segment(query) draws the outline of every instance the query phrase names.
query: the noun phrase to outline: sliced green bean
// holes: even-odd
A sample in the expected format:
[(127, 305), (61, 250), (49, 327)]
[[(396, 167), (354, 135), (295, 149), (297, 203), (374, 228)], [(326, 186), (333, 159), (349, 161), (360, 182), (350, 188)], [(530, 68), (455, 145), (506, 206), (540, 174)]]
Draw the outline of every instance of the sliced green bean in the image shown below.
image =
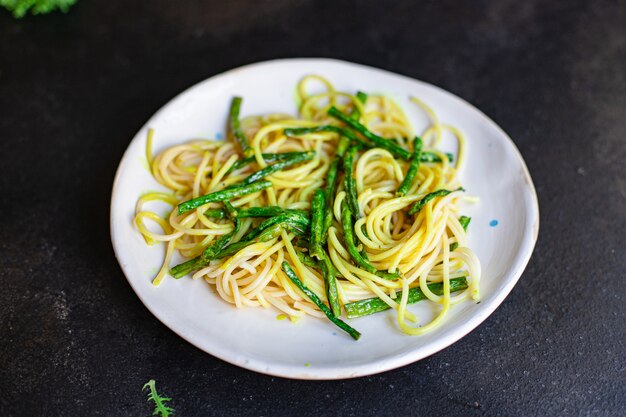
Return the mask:
[(453, 192), (460, 191), (466, 191), (460, 186), (457, 190), (451, 190), (441, 189), (434, 192), (428, 194), (420, 200), (418, 201), (409, 209), (408, 214), (413, 215), (420, 211), (423, 207), (425, 205), (432, 200), (437, 197), (443, 197)]
[(371, 132), (362, 124), (341, 112), (336, 107), (332, 106), (328, 111), (328, 115), (337, 119), (345, 123), (353, 129), (361, 134), (366, 138), (379, 147), (387, 150), (395, 156), (408, 161), (411, 157), (411, 152), (401, 147), (388, 139), (383, 138)]
[(204, 215), (209, 218), (216, 219), (223, 219), (227, 217), (228, 215), (227, 211), (225, 209), (215, 208), (213, 209), (209, 209), (204, 212)]
[(292, 128), (284, 130), (285, 134), (289, 136), (300, 136), (313, 133), (324, 132), (333, 132), (338, 134), (343, 137), (347, 138), (353, 144), (358, 147), (362, 149), (369, 149), (375, 147), (356, 136), (351, 130), (332, 125), (326, 125), (322, 126), (318, 126), (307, 128)]
[(203, 263), (203, 260), (201, 256), (197, 256), (199, 257), (194, 258), (182, 263), (175, 266), (170, 269), (170, 275), (177, 279), (181, 278), (189, 273), (202, 267)]
[[(316, 269), (321, 271), (322, 269), (321, 262), (313, 258), (308, 252), (297, 251), (297, 255), (300, 260), (305, 266)], [(342, 275), (332, 263), (331, 261), (328, 266), (329, 266), (333, 273), (336, 278), (342, 277)], [(328, 253), (324, 250), (325, 256), (330, 260)]]
[(287, 128), (283, 131), (286, 136), (295, 137), (310, 134), (324, 132), (330, 132), (338, 134), (338, 135), (347, 137), (351, 141), (360, 141), (353, 132), (347, 129), (332, 125), (323, 125), (321, 126), (308, 127), (296, 128)]
[(209, 246), (203, 251), (202, 258), (209, 259), (214, 259), (219, 253), (223, 251), (225, 247), (229, 244), (233, 236), (237, 234), (240, 228), (240, 224), (239, 219), (235, 218), (233, 219), (235, 227), (232, 231), (228, 233), (223, 235), (219, 238), (213, 244)]
[(265, 220), (256, 228), (249, 232), (241, 238), (242, 241), (246, 241), (254, 239), (261, 234), (265, 230), (275, 225), (281, 225), (286, 227), (301, 234), (305, 234), (308, 230), (310, 223), (309, 218), (297, 213), (286, 213), (269, 218)]
[(234, 255), (244, 248), (252, 244), (260, 242), (266, 242), (271, 240), (279, 236), (284, 226), (280, 224), (273, 224), (263, 230), (253, 238), (244, 240), (243, 239), (228, 246), (222, 251), (220, 253), (216, 254), (214, 259), (220, 259)]
[(320, 309), (328, 318), (332, 322), (350, 335), (353, 339), (358, 340), (361, 335), (357, 330), (333, 315), (332, 311), (328, 308), (314, 292), (307, 288), (297, 276), (289, 264), (285, 260), (282, 264), (282, 268), (286, 275), (313, 303), (317, 305)]
[(390, 273), (386, 271), (379, 271), (359, 252), (356, 246), (353, 229), (353, 217), (349, 205), (345, 199), (342, 202), (341, 219), (344, 238), (348, 252), (355, 263), (361, 268), (384, 279), (391, 280), (396, 280), (400, 278), (399, 273)]
[(235, 210), (231, 203), (227, 201), (223, 201), (228, 214), (234, 222), (234, 229), (230, 232), (223, 235), (218, 238), (204, 250), (201, 256), (173, 267), (170, 272), (173, 277), (177, 279), (196, 269), (202, 265), (204, 260), (210, 260), (215, 258), (230, 242), (240, 229), (240, 223), (238, 218), (234, 215)]
[(270, 217), (277, 216), (283, 214), (297, 214), (301, 216), (308, 217), (309, 215), (308, 211), (304, 210), (296, 209), (287, 209), (277, 206), (266, 206), (262, 207), (253, 207), (237, 209), (237, 217), (241, 218), (258, 217)]
[(235, 219), (237, 216), (237, 209), (233, 206), (231, 202), (227, 200), (226, 200), (221, 203), (224, 205), (227, 212), (228, 217), (232, 219)]
[(310, 245), (309, 241), (308, 236), (304, 236), (296, 235), (294, 239), (292, 241), (293, 245), (300, 248), (304, 248), (308, 249)]
[[(358, 121), (361, 117), (362, 116), (360, 112), (358, 107), (355, 105), (352, 110), (352, 111), (350, 115), (351, 118)], [(365, 104), (367, 99), (367, 94), (363, 92), (359, 91), (358, 91), (355, 96), (362, 104)]]
[(244, 156), (249, 156), (252, 150), (249, 146), (246, 136), (241, 127), (239, 117), (240, 110), (243, 98), (239, 97), (234, 97), (232, 100), (229, 114), (230, 128), (235, 140), (238, 144)]
[(244, 184), (250, 184), (260, 180), (268, 176), (285, 168), (296, 164), (304, 161), (311, 160), (315, 155), (315, 151), (310, 151), (308, 152), (304, 152), (298, 155), (296, 155), (288, 159), (281, 160), (260, 170), (255, 172), (246, 178), (241, 182)]
[(318, 259), (322, 259), (322, 234), (324, 225), (325, 201), (324, 191), (321, 189), (317, 189), (314, 193), (311, 209), (311, 225), (310, 250), (312, 256)]
[(320, 262), (312, 257), (309, 253), (300, 251), (296, 251), (299, 259), (304, 265), (310, 267), (310, 268), (321, 269)]
[(356, 137), (354, 133), (346, 129), (330, 125), (319, 126), (308, 128), (289, 128), (284, 130), (284, 134), (288, 136), (297, 136), (320, 132), (331, 132), (339, 134), (340, 138), (334, 158), (328, 171), (324, 190), (325, 194), (326, 211), (322, 233), (322, 242), (326, 242), (326, 235), (328, 229), (332, 223), (332, 205), (334, 200), (337, 183), (337, 176), (340, 165), (347, 148), (351, 142), (366, 144)]
[(354, 160), (357, 154), (358, 150), (356, 146), (350, 146), (345, 153), (343, 160), (344, 182), (344, 187), (346, 195), (344, 201), (346, 201), (350, 207), (353, 216), (355, 220), (360, 219), (360, 212), (356, 187), (356, 182), (353, 173), (353, 168)]
[(333, 215), (333, 209), (338, 181), (338, 175), (342, 160), (350, 143), (346, 137), (342, 137), (339, 141), (335, 155), (328, 172), (324, 191), (325, 193), (325, 199), (326, 205), (322, 235), (322, 241), (326, 243), (328, 230), (332, 223)]
[[(366, 299), (346, 304), (344, 306), (347, 318), (356, 318), (365, 316), (390, 309), (388, 304), (378, 297)], [(419, 287), (409, 289), (408, 300), (408, 304), (415, 303), (427, 299), (426, 295), (422, 291)], [(450, 280), (450, 293), (463, 290), (467, 288), (468, 284), (465, 277), (455, 278)], [(430, 290), (437, 295), (443, 295), (443, 283), (432, 283), (427, 285)], [(398, 291), (396, 300), (399, 300), (403, 293)]]
[[(262, 153), (263, 160), (267, 163), (271, 163), (283, 160), (289, 159), (295, 156), (304, 154), (307, 152), (287, 152), (283, 153)], [(236, 161), (229, 169), (226, 173), (227, 174), (235, 170), (242, 168), (247, 165), (257, 161), (254, 155)]]
[(266, 206), (264, 207), (253, 207), (241, 209), (238, 212), (238, 217), (242, 218), (249, 217), (271, 217), (283, 214), (299, 214), (297, 215), (308, 217), (309, 215), (308, 211), (304, 210), (296, 209), (288, 209), (282, 208), (278, 206)]
[[(425, 151), (420, 154), (420, 162), (425, 163), (438, 163), (442, 162), (442, 161), (439, 155), (433, 152), (429, 151)], [(450, 153), (446, 153), (447, 159), (448, 157), (449, 162), (453, 162), (453, 155)]]
[[(292, 137), (321, 132), (333, 132), (349, 139), (354, 144), (363, 149), (371, 149), (377, 147), (376, 144), (365, 142), (348, 129), (343, 128), (331, 125), (323, 125), (325, 126), (320, 126), (301, 128), (288, 128), (284, 130), (284, 134)], [(425, 163), (438, 163), (443, 162), (437, 153), (430, 151), (425, 151), (420, 153), (420, 162)], [(245, 161), (249, 159), (249, 158), (237, 161), (233, 166), (242, 163), (242, 166), (248, 163), (253, 162), (254, 158), (252, 157), (249, 162), (243, 163)], [(453, 162), (453, 155), (450, 153), (445, 153), (449, 161)], [(263, 154), (265, 159), (265, 155), (282, 155), (280, 154)], [(383, 139), (384, 140), (393, 141), (393, 139)], [(272, 162), (274, 161), (266, 160), (268, 162)], [(230, 168), (234, 170), (238, 168)]]
[(228, 244), (234, 235), (239, 231), (240, 225), (239, 219), (242, 213), (237, 211), (230, 203), (225, 201), (226, 209), (235, 223), (235, 227), (233, 231), (217, 239), (213, 244), (206, 248), (201, 256), (177, 265), (171, 269), (171, 273), (175, 278), (179, 278), (194, 270), (198, 269), (206, 265), (213, 259), (218, 259), (235, 254), (240, 250), (254, 242), (271, 240), (272, 238), (276, 237), (282, 228), (302, 235), (306, 234), (310, 222), (306, 213), (298, 211), (283, 212), (264, 221), (256, 228), (244, 235), (239, 242)]
[(421, 148), (422, 148), (422, 141), (420, 137), (416, 137), (414, 141), (414, 149), (413, 154), (411, 158), (409, 168), (405, 177), (399, 187), (396, 194), (400, 197), (406, 195), (412, 185), (417, 174), (419, 169)]
[(271, 181), (263, 180), (247, 184), (239, 184), (236, 186), (204, 195), (184, 202), (178, 205), (178, 213), (179, 215), (208, 203), (229, 200), (259, 191), (272, 186)]
[(218, 259), (234, 255), (241, 250), (248, 246), (258, 242), (265, 242), (271, 240), (280, 235), (282, 228), (281, 224), (275, 224), (260, 232), (255, 238), (247, 240), (241, 240), (227, 246), (220, 251), (205, 251), (202, 255), (175, 266), (170, 271), (171, 275), (176, 278), (179, 278), (195, 270), (197, 270), (209, 264), (211, 260)]
[(320, 264), (325, 285), (325, 290), (331, 311), (335, 317), (339, 317), (341, 314), (341, 306), (339, 302), (336, 276), (335, 273), (335, 269), (327, 255), (323, 247), (320, 251), (321, 260)]
[(209, 246), (203, 251), (202, 258), (207, 259), (214, 259), (219, 253), (223, 251), (226, 246), (230, 244), (233, 237), (239, 232), (241, 224), (236, 214), (236, 210), (232, 204), (228, 201), (222, 201), (227, 211), (228, 215), (234, 224), (234, 229), (230, 232), (222, 236), (216, 240), (214, 244)]
[[(461, 225), (466, 232), (471, 221), (471, 217), (465, 216), (461, 216), (458, 220)], [(453, 242), (450, 246), (450, 251), (454, 251), (458, 246), (458, 242)]]
[(471, 217), (465, 216), (460, 216), (459, 221), (459, 222), (465, 231), (467, 231), (467, 229), (471, 221)]

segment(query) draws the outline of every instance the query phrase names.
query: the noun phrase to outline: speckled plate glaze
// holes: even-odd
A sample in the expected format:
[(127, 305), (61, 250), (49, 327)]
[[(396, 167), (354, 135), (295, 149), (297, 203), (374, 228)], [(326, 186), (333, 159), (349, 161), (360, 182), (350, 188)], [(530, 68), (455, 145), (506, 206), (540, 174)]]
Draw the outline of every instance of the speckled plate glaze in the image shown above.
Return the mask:
[[(396, 368), (422, 359), (456, 342), (486, 319), (507, 296), (521, 275), (530, 257), (538, 235), (539, 219), (537, 198), (530, 175), (520, 154), (507, 134), (485, 115), (467, 102), (435, 86), (383, 70), (331, 59), (287, 59), (258, 63), (235, 69), (201, 82), (178, 95), (155, 114), (135, 136), (121, 160), (114, 183), (111, 205), (111, 236), (117, 258), (130, 284), (141, 300), (156, 317), (180, 336), (204, 351), (235, 365), (266, 374), (299, 379), (342, 379), (373, 374)], [(468, 240), (482, 263), (481, 303), (465, 302), (454, 306), (445, 323), (435, 331), (419, 337), (406, 336), (398, 329), (393, 311), (349, 321), (364, 335), (357, 343), (325, 320), (307, 317), (294, 324), (286, 320), (277, 320), (277, 311), (259, 308), (237, 309), (223, 301), (201, 280), (166, 278), (158, 288), (150, 283), (164, 256), (164, 246), (148, 247), (132, 223), (136, 199), (146, 190), (163, 189), (146, 171), (145, 152), (146, 131), (150, 127), (155, 129), (154, 152), (193, 138), (223, 138), (229, 103), (233, 95), (244, 96), (243, 115), (277, 112), (297, 112), (294, 96), (295, 86), (301, 77), (312, 73), (324, 75), (341, 91), (383, 92), (393, 97), (405, 110), (418, 133), (428, 123), (427, 119), (407, 98), (413, 94), (431, 105), (442, 121), (459, 127), (468, 137), (467, 163), (460, 176), (468, 194), (480, 197), (480, 203), (464, 205), (463, 213), (472, 216)], [(410, 308), (424, 321), (431, 320), (439, 307), (431, 303), (419, 303)], [(455, 141), (447, 137), (442, 146), (445, 151), (455, 151)]]

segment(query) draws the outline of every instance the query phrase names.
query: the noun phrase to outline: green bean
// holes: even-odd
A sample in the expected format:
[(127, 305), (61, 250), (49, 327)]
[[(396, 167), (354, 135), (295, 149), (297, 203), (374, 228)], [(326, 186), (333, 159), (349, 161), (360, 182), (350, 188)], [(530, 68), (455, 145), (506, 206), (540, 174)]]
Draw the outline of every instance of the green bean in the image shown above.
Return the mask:
[(334, 274), (335, 269), (328, 257), (323, 247), (320, 251), (321, 260), (320, 264), (325, 285), (325, 291), (332, 312), (335, 317), (339, 317), (341, 314), (341, 307), (339, 302), (336, 277), (335, 272)]
[(322, 250), (322, 234), (324, 225), (325, 201), (324, 191), (321, 189), (317, 189), (314, 193), (311, 209), (311, 219), (310, 250), (312, 256), (318, 259), (322, 258), (321, 252)]
[(325, 242), (327, 231), (332, 223), (332, 205), (334, 200), (337, 183), (337, 175), (342, 158), (350, 142), (365, 143), (359, 139), (351, 131), (335, 126), (327, 125), (325, 126), (319, 126), (308, 128), (289, 128), (284, 130), (285, 135), (292, 136), (298, 136), (312, 133), (323, 132), (333, 132), (339, 134), (340, 138), (334, 158), (328, 171), (324, 191), (325, 191), (326, 213), (324, 217), (324, 223), (322, 233), (322, 242)]
[(289, 128), (284, 130), (284, 133), (288, 136), (301, 136), (303, 135), (321, 132), (331, 132), (336, 133), (341, 136), (347, 138), (351, 143), (360, 148), (364, 149), (368, 149), (373, 147), (372, 145), (366, 142), (359, 138), (351, 131), (337, 126), (331, 125), (322, 125), (324, 126), (319, 126), (304, 128)]
[(283, 169), (301, 162), (312, 159), (315, 155), (315, 151), (311, 151), (307, 152), (304, 152), (298, 155), (296, 155), (288, 159), (281, 160), (260, 170), (255, 172), (246, 178), (241, 182), (244, 184), (249, 184), (257, 181)]
[(421, 148), (422, 148), (422, 141), (420, 137), (416, 137), (414, 141), (414, 150), (411, 159), (410, 163), (409, 168), (405, 177), (399, 187), (396, 194), (400, 197), (406, 195), (412, 185), (417, 174), (419, 169)]
[(325, 189), (326, 211), (323, 235), (325, 235), (332, 222), (334, 200), (336, 192), (338, 180), (338, 172), (349, 143), (344, 137), (339, 142), (335, 155), (328, 172), (326, 180)]
[(266, 206), (264, 207), (253, 207), (241, 209), (238, 212), (238, 217), (242, 218), (249, 217), (271, 217), (276, 216), (282, 214), (298, 214), (302, 216), (308, 217), (309, 215), (308, 211), (304, 210), (296, 209), (287, 209), (276, 206)]
[[(347, 318), (356, 318), (361, 317), (390, 309), (388, 304), (378, 297), (376, 297), (345, 304), (344, 306)], [(408, 297), (408, 304), (415, 303), (427, 299), (426, 295), (422, 291), (418, 286), (409, 290)], [(463, 290), (467, 288), (468, 284), (465, 277), (455, 278), (450, 280), (450, 293)], [(430, 290), (437, 295), (443, 295), (443, 283), (432, 283), (427, 285)], [(399, 300), (403, 293), (398, 291), (396, 300)]]
[(243, 99), (240, 97), (234, 97), (232, 100), (229, 115), (230, 129), (235, 140), (238, 144), (244, 156), (248, 156), (254, 151), (250, 148), (245, 134), (241, 128), (239, 117), (240, 109)]
[[(321, 262), (311, 256), (310, 253), (299, 251), (297, 251), (297, 255), (300, 260), (305, 266), (316, 269), (321, 271), (322, 269)], [(338, 278), (343, 276), (332, 263), (333, 262), (329, 262), (328, 266), (331, 270), (332, 274)], [(330, 260), (327, 253), (324, 249), (324, 255)]]
[(223, 251), (225, 247), (229, 244), (233, 236), (236, 235), (240, 228), (240, 223), (238, 219), (234, 217), (234, 227), (233, 231), (223, 235), (219, 238), (213, 244), (209, 246), (203, 251), (202, 258), (209, 259), (214, 259), (219, 253)]
[(415, 203), (408, 211), (408, 215), (413, 215), (420, 211), (423, 207), (425, 205), (433, 199), (437, 197), (443, 197), (453, 192), (460, 191), (466, 191), (460, 186), (457, 190), (451, 190), (441, 189), (434, 192), (428, 194), (420, 200)]
[(227, 212), (234, 222), (234, 229), (230, 232), (223, 235), (218, 238), (210, 245), (205, 249), (200, 257), (201, 261), (196, 258), (173, 267), (170, 272), (174, 278), (178, 279), (195, 269), (202, 264), (202, 260), (207, 259), (214, 259), (217, 254), (224, 250), (224, 249), (238, 232), (240, 228), (240, 224), (239, 220), (235, 215), (235, 210), (231, 203), (227, 201), (223, 201)]
[[(297, 209), (287, 209), (277, 206), (265, 206), (263, 207), (252, 207), (237, 209), (236, 212), (236, 217), (240, 218), (271, 217), (287, 213), (299, 214), (308, 217), (309, 215), (308, 211)], [(205, 212), (205, 216), (215, 218), (224, 218), (227, 214), (225, 210), (215, 216), (214, 212), (207, 216), (207, 212), (210, 210), (221, 211), (221, 209), (210, 209)]]
[[(304, 154), (307, 152), (286, 152), (284, 153), (262, 153), (263, 160), (267, 163), (271, 163), (291, 158), (298, 155)], [(247, 165), (257, 161), (254, 155), (236, 161), (228, 170), (226, 173), (227, 174), (235, 170), (242, 168)]]
[(384, 271), (378, 271), (358, 250), (355, 243), (353, 228), (351, 208), (345, 199), (342, 202), (341, 218), (344, 237), (347, 249), (351, 257), (356, 264), (363, 269), (384, 279), (391, 280), (396, 280), (400, 278), (399, 273), (391, 273)]
[(223, 219), (227, 217), (228, 215), (227, 211), (224, 209), (215, 208), (213, 209), (209, 209), (204, 212), (204, 215), (209, 218), (218, 219)]
[(353, 216), (355, 220), (360, 219), (360, 212), (356, 187), (356, 182), (353, 173), (353, 168), (354, 160), (358, 151), (358, 149), (354, 146), (350, 146), (346, 152), (343, 161), (344, 179), (345, 199), (350, 207)]
[(202, 267), (203, 263), (203, 260), (201, 256), (197, 256), (199, 257), (194, 258), (182, 263), (175, 266), (170, 269), (170, 273), (174, 278), (178, 279), (186, 275), (192, 271), (196, 270)]
[(411, 153), (390, 140), (383, 138), (369, 131), (365, 126), (341, 112), (336, 107), (332, 106), (328, 111), (328, 115), (329, 115), (345, 123), (353, 129), (361, 134), (379, 147), (387, 150), (395, 156), (405, 160), (409, 160), (411, 156)]
[(202, 258), (209, 259), (214, 259), (219, 253), (223, 251), (225, 247), (229, 244), (234, 236), (239, 232), (241, 224), (236, 214), (237, 214), (236, 210), (230, 202), (226, 200), (223, 203), (231, 220), (234, 222), (234, 229), (230, 232), (224, 235), (217, 239), (214, 244), (209, 246), (203, 251)]
[(285, 213), (280, 215), (269, 218), (265, 220), (256, 228), (249, 232), (240, 239), (243, 241), (252, 240), (261, 234), (264, 230), (277, 224), (282, 225), (293, 231), (303, 234), (306, 232), (310, 224), (309, 218), (297, 213)]
[(204, 195), (184, 202), (178, 205), (178, 213), (179, 215), (208, 203), (229, 200), (245, 195), (260, 191), (273, 185), (270, 181), (263, 180), (247, 184), (240, 184), (236, 186)]
[[(352, 144), (364, 149), (376, 148), (375, 144), (368, 143), (359, 138), (350, 130), (336, 126), (330, 125), (323, 125), (325, 126), (320, 126), (300, 128), (288, 128), (284, 130), (284, 134), (288, 136), (300, 136), (313, 133), (324, 132), (333, 132), (349, 139)], [(438, 154), (431, 151), (425, 151), (420, 153), (420, 162), (425, 163), (442, 162), (442, 161)], [(453, 155), (450, 153), (445, 153), (449, 161), (453, 162)], [(233, 166), (248, 159), (247, 157), (246, 159), (237, 161)], [(265, 155), (283, 155), (281, 154), (263, 154), (265, 159)], [(393, 139), (385, 139), (383, 140), (393, 141)], [(273, 161), (267, 160), (268, 163)], [(252, 156), (251, 163), (254, 158)], [(295, 155), (297, 152), (293, 152)]]
[[(376, 148), (375, 144), (368, 143), (360, 139), (350, 130), (336, 126), (330, 125), (323, 125), (325, 126), (320, 126), (300, 128), (288, 128), (284, 130), (284, 134), (288, 136), (300, 136), (313, 133), (324, 132), (334, 132), (349, 139), (354, 144), (361, 148), (366, 149)], [(442, 161), (438, 154), (430, 151), (425, 151), (420, 153), (420, 162), (425, 163), (433, 163), (442, 162)], [(449, 161), (453, 162), (453, 155), (450, 153), (445, 153)], [(250, 158), (245, 158), (247, 159), (237, 161), (233, 166), (234, 166), (243, 161), (245, 161)], [(263, 154), (265, 159), (265, 155), (283, 155), (281, 154)], [(394, 141), (391, 139), (385, 139), (383, 140)], [(252, 157), (249, 162), (252, 162), (254, 158)], [(274, 161), (266, 160), (268, 162), (272, 162)], [(293, 152), (295, 155), (297, 152)], [(232, 169), (238, 169), (230, 167)]]
[(467, 231), (467, 229), (471, 221), (471, 217), (465, 216), (460, 216), (459, 221), (459, 222), (465, 231)]
[(235, 219), (237, 216), (237, 211), (230, 201), (226, 200), (221, 203), (224, 205), (227, 212), (228, 217), (232, 219)]
[(262, 231), (255, 237), (251, 239), (238, 241), (227, 246), (220, 251), (207, 251), (205, 248), (205, 251), (202, 255), (175, 266), (170, 271), (171, 275), (176, 278), (179, 278), (195, 270), (197, 270), (209, 264), (210, 260), (219, 259), (234, 255), (244, 248), (258, 242), (265, 242), (271, 240), (279, 235), (282, 229), (281, 224), (275, 224)]
[(243, 238), (239, 241), (228, 246), (222, 251), (215, 255), (214, 259), (222, 259), (222, 258), (234, 255), (244, 248), (252, 244), (260, 242), (266, 242), (271, 240), (279, 236), (284, 225), (278, 224), (273, 224), (263, 230), (257, 235), (253, 238), (244, 240)]
[[(471, 217), (463, 216), (461, 216), (458, 220), (461, 225), (466, 232), (468, 227), (471, 221)], [(450, 246), (450, 251), (454, 251), (458, 246), (458, 242), (453, 242)]]
[(293, 245), (300, 248), (304, 248), (308, 249), (310, 245), (309, 242), (308, 236), (304, 236), (296, 235), (294, 239), (292, 241)]
[[(424, 163), (435, 162), (439, 163), (442, 162), (442, 161), (438, 154), (429, 151), (425, 151), (420, 154), (420, 162)], [(446, 153), (447, 159), (448, 157), (449, 162), (453, 162), (453, 155), (450, 153)]]
[(286, 275), (313, 303), (317, 305), (320, 309), (328, 318), (332, 322), (350, 335), (353, 339), (358, 340), (361, 335), (358, 331), (350, 326), (349, 325), (333, 315), (331, 311), (314, 292), (309, 289), (302, 283), (288, 263), (285, 260), (282, 264), (282, 268)]
[(304, 210), (296, 209), (287, 209), (277, 206), (265, 206), (263, 207), (253, 207), (237, 209), (236, 214), (237, 218), (264, 217), (271, 217), (283, 214), (298, 214), (302, 216), (308, 217), (309, 215), (308, 211)]
[(344, 155), (350, 143), (346, 137), (342, 137), (339, 141), (335, 155), (328, 172), (324, 192), (325, 190), (325, 199), (326, 205), (322, 235), (322, 241), (325, 242), (327, 238), (327, 233), (329, 228), (332, 223), (333, 215), (333, 205), (337, 186), (338, 172)]
[[(350, 117), (355, 120), (358, 121), (361, 117), (362, 116), (360, 112), (358, 107), (355, 105), (352, 110)], [(363, 92), (359, 91), (358, 91), (355, 96), (362, 104), (365, 104), (367, 99), (367, 94)]]
[(300, 251), (296, 251), (298, 257), (301, 262), (306, 266), (311, 267), (309, 268), (321, 269), (320, 262), (312, 257), (309, 253)]
[(235, 227), (233, 231), (217, 239), (213, 244), (206, 248), (201, 256), (175, 266), (171, 269), (171, 273), (175, 278), (179, 278), (194, 270), (202, 267), (214, 259), (218, 259), (235, 254), (240, 250), (256, 241), (265, 241), (270, 240), (278, 234), (282, 228), (300, 234), (305, 234), (309, 225), (309, 220), (306, 214), (299, 211), (285, 212), (279, 215), (270, 218), (264, 221), (256, 228), (244, 235), (239, 242), (228, 244), (234, 235), (239, 231), (241, 214), (227, 201), (224, 203), (228, 212), (235, 223)]
[(283, 131), (286, 136), (293, 137), (322, 132), (331, 132), (347, 138), (351, 141), (360, 141), (352, 131), (337, 126), (331, 125), (323, 125), (321, 126), (308, 127), (296, 128), (287, 128)]

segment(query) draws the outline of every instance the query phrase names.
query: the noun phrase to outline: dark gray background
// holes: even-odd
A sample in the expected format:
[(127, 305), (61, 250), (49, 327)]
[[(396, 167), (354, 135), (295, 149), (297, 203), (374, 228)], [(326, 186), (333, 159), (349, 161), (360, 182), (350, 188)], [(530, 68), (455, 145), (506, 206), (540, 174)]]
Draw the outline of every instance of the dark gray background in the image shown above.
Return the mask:
[[(626, 224), (626, 17), (624, 1), (362, 2), (268, 1), (81, 1), (68, 13), (14, 20), (0, 9), (0, 415), (9, 416), (147, 416), (152, 412), (140, 387), (152, 377), (180, 416), (325, 416), (486, 415), (516, 416), (625, 415), (626, 314), (624, 289)], [(418, 363), (372, 377), (332, 382), (293, 381), (261, 375), (231, 366), (191, 346), (156, 320), (133, 293), (116, 262), (109, 239), (109, 198), (115, 169), (131, 137), (158, 108), (183, 89), (207, 77), (244, 64), (275, 58), (301, 56), (333, 57), (383, 68), (433, 83), (463, 97), (488, 114), (510, 134), (526, 160), (539, 194), (541, 217), (540, 238), (528, 268), (509, 297), (488, 320), (458, 343)]]

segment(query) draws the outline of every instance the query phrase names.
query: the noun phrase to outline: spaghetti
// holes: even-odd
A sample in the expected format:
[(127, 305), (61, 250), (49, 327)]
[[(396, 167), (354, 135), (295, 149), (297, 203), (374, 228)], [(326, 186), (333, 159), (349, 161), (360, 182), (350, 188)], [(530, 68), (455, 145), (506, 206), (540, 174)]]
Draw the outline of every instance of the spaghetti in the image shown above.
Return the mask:
[[(158, 285), (168, 273), (178, 278), (189, 273), (208, 282), (222, 299), (238, 307), (273, 307), (294, 321), (305, 315), (328, 318), (356, 338), (360, 334), (338, 318), (344, 313), (350, 319), (393, 308), (401, 331), (419, 336), (442, 324), (452, 305), (469, 298), (479, 300), (480, 262), (468, 245), (466, 231), (470, 219), (458, 213), (463, 191), (457, 174), (465, 156), (465, 139), (458, 129), (440, 122), (433, 110), (420, 100), (412, 98), (433, 123), (415, 139), (411, 124), (398, 104), (384, 95), (349, 94), (335, 90), (329, 80), (311, 74), (300, 81), (296, 89), (300, 104), (299, 118), (279, 113), (239, 118), (241, 99), (234, 99), (230, 114), (230, 141), (196, 140), (170, 147), (152, 156), (153, 130), (149, 130), (145, 151), (151, 173), (169, 192), (149, 192), (137, 199), (134, 223), (149, 245), (162, 241), (166, 247), (163, 263), (152, 284)], [(425, 299), (442, 306), (435, 320), (419, 328), (414, 323), (418, 320), (407, 308), (408, 304)], [(457, 160), (435, 148), (446, 130), (458, 139)], [(145, 207), (156, 200), (174, 207), (164, 218)], [(188, 260), (170, 269), (175, 250)], [(324, 89), (314, 94), (309, 92), (313, 83)]]

